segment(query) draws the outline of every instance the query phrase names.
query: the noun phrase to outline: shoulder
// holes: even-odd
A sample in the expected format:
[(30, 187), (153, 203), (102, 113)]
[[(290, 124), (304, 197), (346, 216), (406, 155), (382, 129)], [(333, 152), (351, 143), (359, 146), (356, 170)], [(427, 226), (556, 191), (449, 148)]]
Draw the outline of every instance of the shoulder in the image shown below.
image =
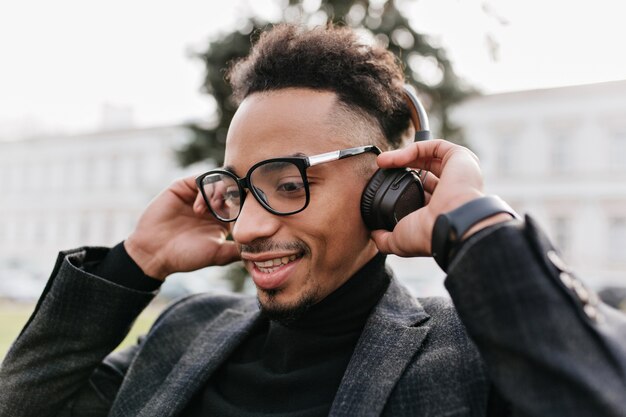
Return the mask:
[(418, 298), (418, 301), (430, 317), (428, 323), (430, 328), (429, 335), (433, 342), (449, 346), (453, 346), (468, 353), (477, 351), (474, 345), (469, 337), (465, 328), (451, 299), (446, 297), (429, 297), (427, 298)]
[(242, 312), (258, 311), (258, 305), (254, 296), (230, 293), (226, 294), (208, 293), (201, 293), (183, 297), (171, 303), (159, 316), (153, 326), (153, 330), (163, 325), (190, 326), (195, 327), (199, 325), (205, 325), (213, 320), (223, 312), (230, 309)]
[(182, 297), (174, 301), (164, 310), (163, 314), (171, 314), (180, 310), (193, 309), (197, 309), (221, 311), (226, 308), (231, 308), (240, 309), (243, 311), (247, 311), (251, 309), (256, 309), (256, 299), (254, 296), (235, 293), (199, 293)]
[(444, 367), (451, 357), (455, 357), (462, 361), (466, 360), (470, 357), (478, 359), (478, 353), (463, 324), (451, 299), (446, 297), (415, 297), (405, 286), (393, 279), (387, 291), (373, 314), (402, 326), (423, 326), (428, 331), (422, 347), (422, 355), (417, 357), (417, 361), (424, 360), (436, 366), (440, 363)]
[(456, 309), (451, 299), (446, 297), (432, 297), (420, 298), (416, 298), (430, 318), (431, 326), (433, 323), (457, 327), (458, 326), (463, 326), (461, 322)]
[[(170, 304), (158, 317), (146, 335), (140, 338), (140, 345), (137, 350), (138, 355), (151, 360), (155, 357), (160, 357), (162, 361), (170, 361), (174, 363), (193, 344), (195, 339), (209, 329), (226, 328), (237, 325), (239, 318), (246, 319), (246, 312), (258, 310), (255, 297), (233, 294), (224, 294), (202, 293), (184, 297)], [(228, 320), (222, 319), (228, 316)], [(164, 346), (168, 347), (164, 351)], [(233, 312), (237, 314), (229, 314)]]
[(450, 315), (456, 315), (456, 311), (453, 303), (451, 299), (447, 297), (443, 297), (417, 297), (417, 299), (423, 307), (428, 313)]
[(426, 312), (430, 316), (426, 324), (429, 328), (427, 339), (424, 345), (423, 355), (420, 359), (423, 364), (427, 364), (447, 381), (456, 380), (462, 386), (462, 381), (471, 378), (484, 381), (486, 379), (483, 360), (474, 342), (470, 337), (453, 303), (449, 298), (441, 297), (434, 297), (430, 298), (419, 298), (418, 300)]
[[(485, 408), (489, 389), (489, 380), (481, 357), (475, 345), (468, 335), (451, 300), (444, 297), (416, 298), (428, 318), (421, 324), (429, 329), (418, 353), (408, 365), (395, 389), (389, 408), (391, 415), (413, 413), (414, 404), (420, 404), (423, 412), (439, 415), (457, 412), (464, 415), (481, 415)], [(413, 400), (407, 402), (407, 397)], [(473, 409), (470, 414), (470, 404)]]

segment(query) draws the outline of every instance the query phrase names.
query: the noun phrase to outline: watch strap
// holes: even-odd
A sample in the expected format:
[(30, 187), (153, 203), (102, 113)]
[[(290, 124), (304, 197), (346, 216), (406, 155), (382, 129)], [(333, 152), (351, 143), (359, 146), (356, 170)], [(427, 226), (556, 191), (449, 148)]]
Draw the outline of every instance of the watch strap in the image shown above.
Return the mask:
[(437, 218), (434, 225), (432, 233), (431, 244), (432, 256), (441, 268), (446, 271), (451, 259), (451, 254), (460, 242), (463, 235), (473, 226), (481, 221), (501, 213), (507, 213), (516, 218), (520, 216), (502, 199), (495, 195), (491, 195), (472, 200), (447, 213), (440, 214)]

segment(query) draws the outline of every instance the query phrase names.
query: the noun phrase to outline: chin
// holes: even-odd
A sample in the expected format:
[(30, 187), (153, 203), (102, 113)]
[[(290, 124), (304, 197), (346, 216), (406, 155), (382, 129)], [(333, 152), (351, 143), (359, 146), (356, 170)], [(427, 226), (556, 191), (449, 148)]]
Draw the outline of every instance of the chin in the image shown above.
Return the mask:
[(283, 289), (263, 289), (257, 288), (258, 294), (258, 300), (261, 311), (261, 313), (269, 319), (287, 325), (296, 321), (300, 318), (314, 305), (319, 301), (316, 291), (312, 290), (298, 295), (296, 300), (292, 301), (284, 300), (285, 296)]

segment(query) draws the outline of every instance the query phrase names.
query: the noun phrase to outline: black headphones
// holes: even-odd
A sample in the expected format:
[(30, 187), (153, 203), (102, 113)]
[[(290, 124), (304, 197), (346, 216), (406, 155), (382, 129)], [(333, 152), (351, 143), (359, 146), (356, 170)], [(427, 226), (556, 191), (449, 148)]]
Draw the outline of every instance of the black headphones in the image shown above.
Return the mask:
[[(395, 168), (393, 169), (380, 169), (376, 171), (366, 186), (361, 198), (361, 213), (365, 223), (370, 230), (384, 229), (392, 231), (398, 221), (410, 213), (417, 210), (425, 205), (424, 189), (418, 173), (406, 168)], [(428, 120), (425, 110), (411, 86), (404, 85), (404, 97), (410, 111), (412, 121), (415, 128), (415, 142), (427, 140), (431, 137)]]

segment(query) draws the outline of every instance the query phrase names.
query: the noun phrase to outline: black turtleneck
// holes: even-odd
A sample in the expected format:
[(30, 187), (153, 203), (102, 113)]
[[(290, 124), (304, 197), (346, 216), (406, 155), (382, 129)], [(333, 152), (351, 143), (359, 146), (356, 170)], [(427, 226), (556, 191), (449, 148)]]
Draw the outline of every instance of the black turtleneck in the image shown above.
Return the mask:
[(200, 392), (196, 395), (183, 415), (188, 416), (267, 416), (271, 415), (307, 417), (328, 415), (333, 400), (362, 330), (371, 311), (385, 292), (390, 279), (385, 270), (385, 256), (379, 253), (350, 279), (323, 300), (310, 308), (301, 318), (287, 325), (262, 319), (246, 340), (216, 372)]

